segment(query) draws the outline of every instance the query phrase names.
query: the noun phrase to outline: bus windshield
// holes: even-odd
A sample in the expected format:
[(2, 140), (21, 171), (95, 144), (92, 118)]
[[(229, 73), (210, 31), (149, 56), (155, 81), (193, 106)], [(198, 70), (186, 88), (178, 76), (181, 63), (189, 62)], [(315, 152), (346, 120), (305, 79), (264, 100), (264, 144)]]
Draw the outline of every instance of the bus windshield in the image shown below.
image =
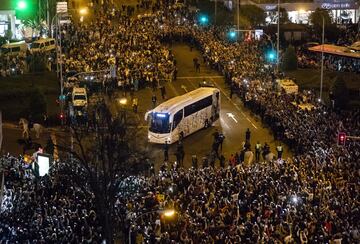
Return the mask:
[(169, 114), (161, 113), (153, 113), (151, 114), (150, 115), (150, 120), (149, 131), (154, 132), (152, 133), (157, 133), (161, 134), (170, 133), (170, 127), (169, 118)]

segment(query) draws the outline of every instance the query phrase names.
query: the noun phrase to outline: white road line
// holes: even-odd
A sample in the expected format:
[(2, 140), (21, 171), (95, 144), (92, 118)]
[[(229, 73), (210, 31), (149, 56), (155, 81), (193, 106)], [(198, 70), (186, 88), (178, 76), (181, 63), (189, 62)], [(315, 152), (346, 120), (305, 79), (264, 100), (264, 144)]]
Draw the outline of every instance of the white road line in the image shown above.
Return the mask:
[(170, 88), (174, 93), (176, 96), (179, 96), (179, 94), (176, 90), (173, 84), (174, 83), (168, 83)]
[(227, 115), (228, 117), (233, 119), (237, 124), (239, 122), (235, 119), (235, 115), (232, 113), (227, 113)]
[(195, 86), (190, 79), (191, 78), (187, 79), (191, 85), (194, 89), (199, 88)]
[(223, 76), (183, 76), (181, 77), (177, 77), (177, 79), (208, 79), (219, 78), (223, 78)]
[(223, 94), (235, 107), (251, 124), (255, 129), (259, 129), (257, 127), (248, 117), (240, 108), (237, 104), (235, 104), (227, 94), (215, 83), (213, 79), (211, 79), (215, 85)]

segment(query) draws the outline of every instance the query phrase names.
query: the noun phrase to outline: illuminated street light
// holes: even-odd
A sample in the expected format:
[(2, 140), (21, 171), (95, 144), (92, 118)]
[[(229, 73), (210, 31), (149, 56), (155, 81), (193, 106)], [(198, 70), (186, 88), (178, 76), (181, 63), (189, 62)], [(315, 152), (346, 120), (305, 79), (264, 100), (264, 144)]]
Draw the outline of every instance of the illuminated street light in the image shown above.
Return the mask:
[(121, 98), (120, 100), (119, 98), (119, 103), (122, 105), (126, 105), (127, 103), (127, 98)]
[[(159, 213), (164, 215), (164, 217), (168, 218), (173, 217), (176, 213), (177, 212), (173, 209), (169, 209), (165, 210), (162, 209), (158, 210), (160, 209), (156, 210), (155, 210), (143, 213), (138, 216), (133, 220), (130, 220), (130, 222), (134, 223), (140, 218), (149, 214), (155, 213)], [(132, 244), (131, 235), (132, 231), (132, 227), (130, 225), (129, 232), (129, 244)]]
[(86, 8), (83, 8), (79, 9), (79, 14), (82, 15), (86, 15), (88, 13), (88, 9)]
[(169, 210), (165, 210), (162, 212), (165, 217), (169, 218), (174, 216), (176, 212), (174, 209), (167, 209)]

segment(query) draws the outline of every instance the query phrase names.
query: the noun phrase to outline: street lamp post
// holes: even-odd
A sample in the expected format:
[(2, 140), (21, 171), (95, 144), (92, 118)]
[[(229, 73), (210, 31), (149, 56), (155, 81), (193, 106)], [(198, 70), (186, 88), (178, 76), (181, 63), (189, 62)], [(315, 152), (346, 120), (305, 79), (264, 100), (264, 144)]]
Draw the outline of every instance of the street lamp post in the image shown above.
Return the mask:
[(170, 218), (176, 214), (176, 211), (172, 209), (166, 210), (162, 210), (162, 209), (160, 210), (155, 210), (143, 213), (138, 216), (132, 221), (130, 219), (129, 236), (129, 244), (132, 244), (131, 235), (132, 231), (131, 230), (131, 222), (135, 222), (140, 218), (147, 215), (153, 213), (157, 213), (155, 212), (162, 214), (167, 218)]
[(237, 0), (237, 29), (240, 30), (240, 15), (239, 10), (240, 12), (240, 5), (239, 7), (240, 3), (240, 0)]
[(324, 64), (324, 43), (325, 23), (324, 15), (322, 15), (322, 41), (321, 58), (321, 70), (320, 85), (320, 89), (319, 100), (321, 103), (322, 99), (323, 85), (323, 80)]

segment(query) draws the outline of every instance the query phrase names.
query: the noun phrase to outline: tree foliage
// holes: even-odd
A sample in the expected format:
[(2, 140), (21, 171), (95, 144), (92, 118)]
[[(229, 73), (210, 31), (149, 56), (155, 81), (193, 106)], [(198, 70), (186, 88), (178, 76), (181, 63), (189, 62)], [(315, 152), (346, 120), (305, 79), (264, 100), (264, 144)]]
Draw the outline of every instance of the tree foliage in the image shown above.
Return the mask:
[(27, 107), (26, 105), (21, 113), (23, 116), (27, 116), (31, 114), (35, 121), (42, 121), (42, 117), (43, 115), (46, 111), (46, 103), (44, 95), (41, 93), (39, 89), (30, 89), (28, 93)]
[(252, 27), (255, 27), (261, 25), (265, 23), (266, 14), (265, 14), (264, 10), (254, 5), (241, 5), (240, 10), (240, 15), (246, 18), (250, 23)]
[[(105, 103), (99, 103), (93, 111), (94, 116), (89, 116), (93, 118), (90, 123), (92, 127), (80, 126), (71, 126), (71, 135), (74, 140), (74, 145), (72, 148), (66, 145), (67, 138), (55, 145), (59, 150), (69, 153), (75, 158), (74, 163), (76, 163), (84, 170), (86, 177), (86, 182), (82, 184), (87, 184), (94, 196), (94, 200), (96, 208), (96, 212), (101, 224), (104, 239), (106, 239), (107, 243), (112, 243), (117, 222), (115, 204), (119, 195), (121, 183), (128, 177), (133, 174), (132, 169), (146, 160), (140, 160), (135, 156), (137, 152), (136, 143), (134, 139), (137, 135), (138, 129), (136, 124), (130, 126), (128, 121), (124, 120), (124, 115), (114, 117)], [(77, 176), (74, 175), (76, 181)]]
[(287, 24), (289, 21), (289, 16), (287, 10), (284, 8), (280, 8), (280, 24)]
[(331, 90), (332, 90), (335, 102), (335, 107), (340, 108), (346, 108), (347, 105), (349, 101), (349, 91), (344, 80), (341, 76), (338, 76), (336, 77)]
[(322, 27), (323, 19), (324, 17), (324, 21), (325, 31), (329, 29), (331, 26), (331, 19), (330, 12), (331, 11), (318, 8), (313, 12), (311, 13), (309, 17), (310, 23), (314, 25), (314, 27), (315, 31), (321, 35), (322, 31)]
[(283, 57), (282, 64), (282, 69), (285, 71), (296, 70), (297, 68), (297, 58), (296, 54), (295, 49), (293, 46), (289, 46), (286, 50)]

